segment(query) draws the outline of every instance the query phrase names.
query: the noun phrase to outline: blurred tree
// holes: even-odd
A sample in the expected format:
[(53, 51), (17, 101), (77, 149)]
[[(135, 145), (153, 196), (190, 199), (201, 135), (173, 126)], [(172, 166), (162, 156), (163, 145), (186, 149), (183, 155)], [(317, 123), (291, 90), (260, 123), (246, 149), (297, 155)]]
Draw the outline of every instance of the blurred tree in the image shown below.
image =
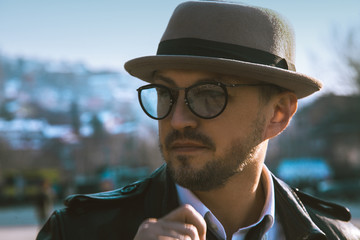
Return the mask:
[(25, 72), (25, 70), (26, 60), (22, 58), (18, 58), (16, 61), (16, 74), (15, 76), (19, 78), (23, 77), (22, 76)]
[(322, 114), (322, 120), (314, 126), (312, 134), (319, 136), (325, 144), (323, 154), (329, 163), (334, 168), (335, 177), (342, 178), (360, 177), (360, 124), (359, 126), (360, 118), (360, 25), (358, 20), (354, 25), (348, 28), (334, 27), (331, 34), (330, 48), (336, 57), (333, 61), (333, 65), (337, 72), (339, 86), (343, 86), (346, 80), (350, 80), (353, 91), (347, 96), (325, 96), (324, 101), (328, 100), (325, 110), (328, 111)]
[(9, 120), (13, 120), (14, 118), (15, 117), (13, 112), (11, 110), (10, 112), (9, 105), (10, 105), (12, 101), (10, 100), (8, 101), (4, 101), (0, 103), (0, 118), (2, 118), (9, 121)]
[(79, 135), (79, 131), (81, 123), (80, 122), (80, 115), (78, 103), (75, 101), (74, 100), (71, 104), (70, 109), (71, 120), (71, 124), (73, 131), (76, 135)]
[(0, 102), (2, 102), (4, 93), (4, 87), (3, 87), (5, 79), (5, 72), (4, 68), (5, 62), (4, 63), (3, 58), (0, 51)]
[(357, 95), (360, 95), (360, 24), (357, 23), (357, 25), (349, 28), (350, 29), (344, 30), (347, 32), (341, 32), (340, 29), (335, 27), (332, 32), (333, 37), (330, 39), (333, 39), (332, 44), (335, 54), (341, 62), (342, 67), (346, 68), (338, 70), (345, 76), (353, 80), (354, 85), (357, 89)]
[(92, 117), (91, 121), (91, 125), (93, 130), (93, 135), (92, 135), (95, 139), (102, 140), (105, 134), (105, 130), (104, 129), (103, 124), (97, 115), (98, 114), (94, 114)]

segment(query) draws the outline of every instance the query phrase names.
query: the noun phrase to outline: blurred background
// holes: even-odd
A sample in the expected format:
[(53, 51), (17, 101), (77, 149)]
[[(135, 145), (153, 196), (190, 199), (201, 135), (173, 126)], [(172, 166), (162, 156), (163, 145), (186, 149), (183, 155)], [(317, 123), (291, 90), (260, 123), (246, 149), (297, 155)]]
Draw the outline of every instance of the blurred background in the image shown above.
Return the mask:
[[(148, 175), (163, 163), (157, 145), (157, 122), (145, 116), (138, 104), (136, 88), (144, 83), (126, 74), (122, 65), (128, 60), (136, 57), (155, 54), (159, 40), (173, 10), (181, 1), (142, 0), (126, 1), (104, 0), (53, 1), (37, 0), (0, 0), (0, 239), (34, 239), (38, 230), (53, 209), (61, 207), (64, 197), (73, 193), (88, 193), (114, 189)], [(251, 0), (242, 2), (274, 9), (286, 17), (292, 24), (296, 33), (297, 47), (297, 71), (319, 78), (325, 85), (323, 90), (304, 100), (300, 100), (299, 109), (287, 130), (270, 143), (266, 164), (275, 174), (289, 183), (314, 195), (347, 205), (352, 212), (354, 224), (360, 225), (360, 4), (357, 0), (339, 1), (320, 1)]]

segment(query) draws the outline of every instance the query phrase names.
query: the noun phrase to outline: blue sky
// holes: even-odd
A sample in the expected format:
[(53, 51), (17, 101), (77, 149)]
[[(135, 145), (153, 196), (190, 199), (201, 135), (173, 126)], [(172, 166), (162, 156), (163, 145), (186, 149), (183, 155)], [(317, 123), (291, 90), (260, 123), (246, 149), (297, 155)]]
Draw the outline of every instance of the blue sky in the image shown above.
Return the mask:
[[(79, 62), (83, 62), (90, 67), (98, 69), (107, 68), (122, 71), (124, 62), (135, 57), (154, 54), (159, 40), (174, 8), (183, 1), (177, 0), (132, 0), (126, 1), (118, 0), (0, 0), (0, 53), (9, 56), (21, 56), (43, 60)], [(335, 0), (304, 0), (300, 1), (278, 0), (244, 0), (243, 3), (271, 8), (281, 13), (291, 22), (296, 32), (297, 48), (297, 60), (296, 64), (298, 71), (320, 78), (325, 78), (329, 86), (334, 86), (336, 80), (331, 80), (336, 74), (326, 73), (326, 66), (333, 56), (329, 54), (331, 43), (331, 28), (336, 27), (342, 29), (346, 29), (360, 22), (360, 2), (356, 0), (339, 1)], [(320, 68), (318, 62), (323, 62)], [(346, 92), (346, 88), (340, 91)], [(317, 64), (312, 62), (316, 60)]]

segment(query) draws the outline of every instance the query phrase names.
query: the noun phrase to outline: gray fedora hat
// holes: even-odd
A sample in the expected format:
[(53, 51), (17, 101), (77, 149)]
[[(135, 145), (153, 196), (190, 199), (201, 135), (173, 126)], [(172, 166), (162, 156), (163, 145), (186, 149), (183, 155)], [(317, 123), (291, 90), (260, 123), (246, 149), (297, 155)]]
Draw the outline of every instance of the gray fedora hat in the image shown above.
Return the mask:
[(155, 71), (167, 69), (199, 70), (242, 77), (251, 80), (258, 80), (274, 84), (293, 91), (299, 99), (305, 97), (319, 90), (322, 86), (320, 81), (312, 77), (296, 72), (294, 63), (295, 53), (295, 41), (293, 31), (287, 22), (277, 13), (269, 9), (262, 8), (233, 3), (212, 1), (191, 1), (182, 3), (176, 8), (160, 41), (156, 55), (136, 58), (125, 63), (125, 69), (132, 75), (147, 82), (151, 82)]

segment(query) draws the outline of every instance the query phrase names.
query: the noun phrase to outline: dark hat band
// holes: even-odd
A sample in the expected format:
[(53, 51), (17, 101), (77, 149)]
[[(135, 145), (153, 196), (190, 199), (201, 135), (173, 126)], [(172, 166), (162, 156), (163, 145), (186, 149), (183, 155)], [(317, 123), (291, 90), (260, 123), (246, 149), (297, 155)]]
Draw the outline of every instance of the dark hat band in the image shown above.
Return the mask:
[(181, 38), (179, 39), (173, 39), (167, 40), (160, 42), (157, 51), (157, 55), (180, 55), (195, 56), (212, 57), (229, 59), (242, 61), (266, 65), (276, 67), (293, 71), (296, 71), (294, 64), (290, 63), (285, 59), (265, 51), (247, 47), (237, 45), (201, 39), (193, 38)]

